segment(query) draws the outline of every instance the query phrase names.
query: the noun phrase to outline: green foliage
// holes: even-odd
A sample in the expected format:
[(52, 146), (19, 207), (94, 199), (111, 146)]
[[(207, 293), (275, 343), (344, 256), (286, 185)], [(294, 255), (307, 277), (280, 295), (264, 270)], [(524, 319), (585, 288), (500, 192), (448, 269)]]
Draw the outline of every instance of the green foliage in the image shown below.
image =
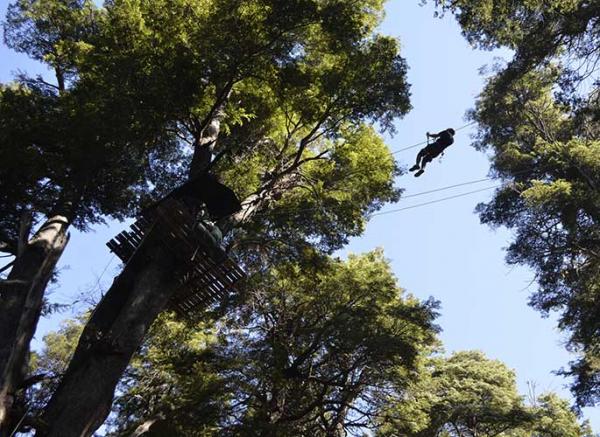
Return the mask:
[(514, 58), (489, 81), (472, 114), (481, 127), (475, 146), (492, 152), (492, 172), (505, 183), (489, 204), (478, 206), (482, 221), (493, 226), (507, 226), (515, 230), (515, 239), (508, 251), (508, 262), (530, 265), (536, 274), (540, 290), (531, 297), (531, 304), (543, 312), (561, 311), (560, 327), (569, 334), (568, 348), (579, 356), (564, 373), (575, 377), (572, 387), (580, 405), (592, 405), (598, 401), (600, 394), (598, 358), (600, 353), (599, 325), (600, 241), (599, 237), (600, 199), (599, 195), (600, 153), (598, 86), (595, 68), (597, 61), (599, 3), (580, 0), (475, 1), (435, 1), (441, 11), (450, 11), (455, 14), (467, 39), (474, 45), (485, 48), (506, 47), (514, 50)]
[(327, 261), (316, 270), (306, 266), (288, 265), (270, 274), (254, 302), (254, 311), (241, 311), (239, 321), (247, 328), (230, 340), (226, 351), (247, 363), (243, 368), (232, 367), (231, 372), (238, 397), (249, 400), (235, 416), (240, 434), (251, 434), (253, 429), (280, 430), (286, 435), (333, 433), (340, 429), (357, 430), (371, 427), (373, 418), (388, 392), (395, 392), (400, 397), (406, 381), (410, 380), (419, 353), (433, 344), (436, 328), (432, 324), (435, 313), (434, 302), (420, 303), (411, 296), (403, 297), (380, 253), (375, 252), (362, 256), (351, 256), (347, 262)]
[(83, 229), (87, 224), (102, 220), (104, 214), (119, 218), (129, 214), (139, 190), (147, 190), (145, 179), (150, 159), (169, 155), (176, 145), (165, 141), (153, 150), (147, 136), (157, 134), (147, 130), (143, 136), (127, 119), (107, 125), (117, 114), (86, 90), (78, 89), (60, 94), (38, 81), (28, 81), (0, 90), (0, 124), (4, 127), (0, 139), (0, 152), (4, 158), (1, 172), (12, 190), (2, 190), (2, 207), (6, 212), (3, 233), (12, 238), (20, 223), (15, 219), (24, 209), (34, 214), (50, 214), (54, 208), (60, 208)]
[[(398, 48), (393, 40), (371, 35), (381, 13), (381, 0), (365, 0), (353, 5), (338, 1), (299, 0), (290, 2), (219, 0), (209, 1), (169, 0), (161, 1), (109, 2), (106, 6), (106, 26), (98, 45), (90, 56), (94, 63), (94, 70), (84, 70), (85, 74), (98, 74), (122, 82), (124, 78), (139, 91), (152, 94), (144, 105), (162, 104), (171, 106), (183, 135), (193, 137), (201, 134), (202, 122), (228, 83), (260, 96), (273, 92), (287, 100), (297, 99), (295, 110), (301, 110), (309, 123), (322, 116), (322, 111), (335, 96), (337, 107), (354, 113), (355, 118), (373, 117), (387, 124), (391, 117), (403, 114), (408, 108), (404, 61), (397, 56)], [(234, 89), (224, 122), (229, 124), (229, 119), (239, 120), (240, 113), (249, 113), (245, 109), (249, 96), (236, 97)], [(112, 55), (104, 60), (106, 51)]]
[(579, 0), (527, 0), (523, 1), (501, 0), (478, 0), (474, 1), (464, 0), (453, 1), (435, 0), (436, 5), (443, 11), (450, 11), (454, 13), (466, 37), (472, 44), (488, 49), (505, 46), (515, 49), (520, 48), (526, 37), (531, 37), (530, 33), (536, 28), (541, 21), (568, 20), (575, 11), (586, 3)]
[(177, 435), (304, 435), (311, 433), (326, 435), (345, 429), (355, 432), (372, 428), (376, 412), (393, 392), (396, 398), (401, 397), (407, 383), (415, 378), (416, 363), (435, 341), (435, 302), (421, 302), (399, 289), (380, 251), (353, 257), (346, 262), (330, 259), (313, 260), (312, 266), (289, 263), (257, 279), (252, 301), (218, 323), (216, 335), (203, 324), (189, 325), (164, 317), (155, 326), (139, 356), (133, 361), (121, 387), (122, 395), (117, 402), (117, 415), (113, 424), (116, 434), (125, 435), (149, 418), (161, 417), (160, 429), (177, 429)]
[(467, 351), (456, 353), (448, 358), (432, 358), (423, 363), (417, 382), (412, 384), (401, 401), (391, 404), (382, 416), (378, 435), (404, 437), (494, 437), (591, 437), (592, 433), (587, 423), (580, 423), (566, 401), (549, 392), (533, 400), (533, 405), (527, 406), (517, 391), (514, 372), (501, 362), (489, 359), (482, 352)]
[[(357, 435), (369, 428), (379, 436), (416, 437), (593, 437), (587, 422), (581, 423), (566, 401), (551, 393), (543, 394), (526, 404), (516, 390), (514, 373), (503, 364), (475, 351), (458, 352), (447, 358), (428, 356), (434, 331), (428, 310), (409, 296), (402, 299), (379, 253), (351, 258), (347, 263), (326, 262), (322, 274), (335, 272), (333, 276), (296, 284), (299, 273), (281, 269), (273, 279), (278, 285), (255, 299), (259, 312), (253, 314), (247, 309), (211, 328), (212, 322), (179, 322), (169, 314), (163, 314), (124, 376), (109, 424), (110, 435), (129, 435), (147, 425), (149, 435), (306, 435), (332, 435), (335, 419), (342, 418), (340, 428)], [(54, 379), (64, 371), (82, 326), (81, 321), (68, 321), (55, 333), (48, 334), (44, 339), (45, 347), (32, 361), (33, 373), (47, 377), (31, 391), (38, 406), (42, 406), (54, 384)], [(406, 352), (415, 346), (419, 348), (416, 355)], [(341, 408), (343, 399), (348, 402), (348, 410)], [(354, 287), (358, 294), (346, 295)], [(312, 288), (317, 281), (322, 291)]]
[[(436, 357), (425, 364), (419, 382), (413, 385), (407, 401), (397, 403), (384, 421), (381, 435), (431, 436), (444, 435), (456, 437), (469, 436), (505, 436), (504, 431), (517, 429), (532, 420), (532, 416), (527, 412), (517, 391), (514, 373), (501, 362), (489, 359), (479, 352), (459, 352), (446, 359)], [(421, 417), (421, 421), (410, 420), (416, 417)]]
[(52, 187), (45, 183), (45, 176), (49, 170), (42, 150), (35, 146), (35, 142), (50, 131), (46, 114), (52, 111), (54, 99), (49, 94), (30, 92), (26, 87), (16, 86), (0, 87), (0, 160), (3, 164), (0, 168), (0, 176), (4, 187), (11, 187), (0, 191), (0, 246), (0, 250), (16, 254), (21, 215), (31, 203), (37, 202), (40, 209), (48, 209), (51, 205), (51, 199), (57, 195)]
[[(598, 188), (600, 169), (600, 143), (598, 138), (580, 129), (580, 110), (573, 111), (570, 107), (554, 99), (551, 93), (553, 72), (538, 73), (530, 73), (514, 84), (501, 100), (497, 100), (493, 82), (488, 88), (494, 96), (493, 100), (485, 91), (477, 105), (474, 115), (482, 127), (478, 141), (480, 147), (489, 147), (494, 151), (493, 170), (505, 182), (504, 187), (497, 192), (493, 201), (478, 208), (483, 222), (494, 226), (505, 225), (515, 229), (515, 240), (508, 250), (508, 262), (530, 265), (535, 271), (541, 289), (531, 297), (531, 304), (542, 311), (561, 310), (560, 327), (570, 333), (569, 347), (582, 355), (582, 360), (573, 364), (573, 374), (577, 377), (574, 388), (581, 405), (593, 403), (596, 398), (595, 370), (585, 365), (598, 353), (598, 291), (600, 260), (597, 255), (600, 245), (598, 220), (600, 216), (600, 200)], [(590, 119), (585, 123), (591, 130), (597, 121)]]
[(32, 353), (30, 365), (30, 373), (29, 380), (36, 383), (28, 388), (28, 396), (30, 403), (30, 407), (35, 413), (39, 413), (49, 399), (59, 380), (66, 369), (69, 360), (74, 352), (77, 341), (83, 328), (83, 322), (86, 317), (81, 317), (75, 320), (68, 319), (62, 322), (58, 331), (46, 334), (43, 339), (44, 346), (39, 353)]
[(122, 93), (117, 82), (111, 85), (97, 77), (81, 79), (81, 69), (89, 70), (89, 64), (103, 14), (90, 2), (67, 2), (50, 0), (39, 2), (18, 1), (10, 6), (4, 26), (6, 43), (11, 47), (47, 64), (55, 71), (56, 85), (39, 78), (33, 79), (21, 74), (14, 83), (2, 87), (0, 91), (0, 153), (2, 157), (2, 177), (7, 183), (1, 191), (2, 224), (0, 235), (4, 249), (14, 254), (21, 215), (24, 211), (39, 219), (57, 210), (69, 217), (80, 228), (102, 220), (105, 215), (121, 218), (131, 213), (140, 194), (148, 191), (147, 179), (152, 173), (150, 163), (161, 161), (167, 168), (175, 157), (180, 160), (180, 148), (158, 124), (161, 119), (164, 124), (164, 113), (132, 112), (131, 93)]
[(67, 80), (72, 79), (76, 71), (76, 65), (81, 56), (89, 49), (89, 40), (95, 31), (95, 22), (99, 12), (92, 1), (82, 0), (17, 0), (8, 7), (6, 19), (4, 26), (4, 41), (10, 47), (19, 52), (25, 53), (34, 59), (45, 63), (55, 71), (59, 88), (63, 89)]
[(577, 415), (572, 411), (567, 401), (552, 393), (547, 393), (536, 399), (532, 409), (535, 415), (535, 420), (530, 428), (534, 435), (538, 435), (544, 437), (593, 437), (594, 435), (588, 423), (578, 423)]
[[(297, 174), (290, 176), (288, 189), (278, 194), (261, 213), (234, 234), (239, 252), (246, 258), (260, 252), (269, 262), (291, 256), (300, 258), (307, 245), (330, 253), (346, 244), (349, 237), (359, 235), (363, 232), (369, 214), (380, 208), (385, 202), (396, 201), (400, 193), (393, 185), (393, 178), (399, 172), (387, 147), (371, 127), (360, 126), (356, 128), (347, 126), (333, 139), (322, 139), (304, 153), (308, 160)], [(267, 158), (276, 154), (278, 143), (266, 142), (248, 159), (247, 174), (240, 176), (237, 167), (233, 165), (221, 173), (236, 190), (249, 196), (259, 191), (264, 181), (264, 171), (276, 165), (276, 161), (266, 162)], [(325, 157), (318, 159), (314, 156), (324, 153)]]
[(597, 3), (583, 0), (528, 0), (524, 1), (502, 0), (459, 0), (455, 1), (433, 0), (441, 12), (449, 11), (454, 13), (467, 40), (476, 47), (487, 49), (506, 47), (512, 49), (515, 53), (513, 59), (499, 75), (498, 92), (503, 92), (503, 87), (523, 74), (554, 60), (561, 60), (563, 68), (563, 82), (570, 85), (593, 75), (598, 56), (596, 49), (598, 45), (598, 17), (600, 10)]

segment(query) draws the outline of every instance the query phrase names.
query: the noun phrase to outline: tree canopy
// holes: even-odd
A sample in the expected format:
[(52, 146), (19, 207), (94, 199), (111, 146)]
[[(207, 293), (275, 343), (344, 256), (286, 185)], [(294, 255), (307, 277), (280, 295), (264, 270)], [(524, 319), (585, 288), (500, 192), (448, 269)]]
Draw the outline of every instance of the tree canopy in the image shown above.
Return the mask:
[(551, 393), (535, 396), (527, 403), (517, 390), (514, 372), (501, 362), (487, 358), (483, 353), (476, 351), (455, 352), (450, 357), (431, 357), (424, 362), (417, 381), (412, 383), (403, 400), (391, 404), (381, 418), (378, 436), (425, 437), (552, 437), (557, 436), (582, 437), (592, 437), (592, 432), (587, 423), (581, 423), (566, 401)]
[[(99, 7), (91, 2), (45, 1), (18, 1), (10, 6), (4, 28), (7, 45), (47, 64), (55, 72), (55, 81), (23, 77), (16, 81), (22, 95), (47, 95), (46, 108), (33, 101), (40, 121), (56, 133), (42, 140), (16, 132), (2, 144), (8, 150), (17, 140), (33, 167), (41, 170), (17, 181), (23, 187), (19, 195), (5, 198), (11, 218), (3, 234), (14, 240), (22, 227), (21, 210), (25, 208), (41, 222), (61, 208), (62, 236), (72, 222), (82, 228), (107, 216), (120, 218), (134, 213), (148, 201), (158, 199), (178, 183), (210, 167), (245, 199), (245, 211), (224, 225), (231, 232), (227, 239), (249, 272), (264, 269), (268, 261), (303, 258), (306, 252), (331, 253), (363, 230), (367, 214), (400, 196), (391, 179), (399, 172), (380, 136), (368, 125), (377, 122), (382, 129), (392, 130), (392, 121), (410, 109), (405, 60), (400, 56), (398, 41), (375, 33), (382, 16), (383, 1), (367, 0), (356, 3), (304, 0), (296, 2), (219, 0), (209, 1), (110, 1)], [(25, 309), (26, 294), (12, 288), (3, 325), (16, 327), (26, 322), (31, 337), (40, 312), (47, 274), (37, 287), (29, 315)], [(48, 271), (45, 252), (34, 251), (35, 238), (29, 243), (31, 256), (17, 256), (8, 282), (24, 283), (43, 266)], [(25, 348), (14, 348), (19, 330), (12, 329), (3, 346), (2, 365), (24, 359)], [(8, 368), (2, 392), (11, 392), (19, 384), (17, 367)], [(281, 214), (292, 209), (317, 212), (292, 217)], [(55, 199), (39, 195), (40, 187), (54, 189)], [(51, 255), (56, 263), (64, 244)], [(15, 123), (24, 130), (25, 122)]]
[[(208, 320), (192, 323), (174, 319), (172, 315), (164, 314), (154, 326), (141, 350), (133, 360), (121, 382), (112, 425), (115, 435), (128, 435), (145, 424), (156, 432), (193, 436), (201, 428), (206, 435), (341, 435), (346, 431), (355, 434), (375, 427), (377, 413), (390, 399), (401, 399), (408, 382), (415, 380), (418, 361), (435, 345), (438, 328), (434, 323), (437, 305), (434, 301), (420, 302), (399, 288), (382, 253), (378, 251), (350, 258), (346, 261), (325, 258), (312, 267), (295, 263), (287, 263), (264, 274), (248, 303), (231, 312), (217, 323)], [(62, 372), (72, 350), (77, 324), (68, 323), (57, 333), (46, 336), (46, 348), (36, 360), (37, 373), (55, 375)], [(50, 383), (43, 384), (33, 392), (40, 398), (48, 395)]]
[(579, 356), (564, 373), (574, 377), (573, 390), (580, 405), (593, 405), (598, 401), (599, 387), (598, 289), (600, 260), (598, 177), (600, 173), (598, 123), (599, 118), (597, 61), (599, 5), (595, 2), (572, 0), (513, 2), (512, 1), (435, 1), (442, 10), (454, 13), (468, 41), (481, 48), (507, 47), (515, 51), (512, 60), (496, 69), (470, 115), (480, 125), (475, 147), (492, 152), (492, 175), (504, 182), (492, 201), (478, 208), (482, 221), (493, 226), (506, 226), (515, 230), (515, 238), (508, 250), (508, 262), (532, 266), (540, 289), (531, 296), (531, 305), (545, 313), (552, 311), (560, 311), (560, 328), (569, 334), (568, 348)]
[[(370, 253), (347, 261), (328, 263), (338, 274), (318, 284), (327, 294), (313, 290), (314, 282), (303, 278), (290, 295), (281, 286), (298, 279), (297, 271), (285, 269), (278, 271), (270, 290), (254, 300), (259, 312), (252, 312), (247, 308), (215, 325), (208, 321), (190, 324), (163, 314), (125, 374), (108, 424), (111, 435), (117, 436), (143, 432), (147, 435), (344, 435), (363, 435), (366, 431), (385, 437), (593, 437), (587, 421), (582, 423), (567, 401), (550, 392), (526, 398), (517, 392), (514, 372), (501, 362), (476, 351), (463, 351), (444, 357), (432, 352), (436, 350), (433, 303), (420, 303), (397, 288), (380, 253)], [(80, 323), (68, 322), (56, 333), (49, 334), (45, 339), (46, 347), (35, 361), (36, 371), (50, 377), (63, 370), (73, 347)], [(349, 291), (357, 285), (370, 291), (349, 302), (347, 291), (336, 294), (340, 301), (332, 301), (329, 286)], [(54, 382), (48, 379), (31, 390), (36, 399), (44, 400)], [(388, 348), (388, 344), (396, 345), (408, 340), (405, 346)], [(422, 312), (415, 318), (415, 310)]]
[[(380, 250), (339, 260), (333, 254), (363, 232), (371, 213), (401, 197), (393, 178), (402, 174), (380, 134), (394, 131), (394, 122), (411, 110), (406, 64), (398, 40), (378, 33), (384, 10), (383, 0), (107, 0), (102, 6), (87, 0), (17, 0), (10, 5), (3, 26), (6, 45), (48, 66), (54, 78), (20, 75), (0, 89), (0, 250), (15, 258), (0, 282), (0, 434), (16, 427), (42, 435), (91, 435), (105, 420), (112, 435), (374, 435), (414, 437), (587, 437), (592, 433), (563, 400), (550, 393), (526, 403), (516, 389), (513, 371), (476, 351), (440, 356), (435, 299), (420, 301), (400, 288)], [(508, 250), (508, 261), (533, 267), (540, 286), (530, 302), (541, 311), (561, 310), (560, 326), (570, 334), (568, 346), (580, 356), (565, 373), (575, 376), (574, 390), (580, 405), (595, 404), (599, 395), (598, 315), (600, 179), (599, 105), (596, 79), (598, 4), (584, 0), (540, 1), (435, 1), (441, 11), (455, 13), (467, 39), (479, 48), (509, 47), (515, 57), (489, 80), (470, 116), (480, 124), (475, 147), (492, 152), (492, 174), (504, 183), (490, 203), (477, 207), (483, 223), (514, 228), (516, 237)], [(181, 320), (163, 311), (178, 285), (176, 258), (158, 244), (141, 246), (136, 263), (128, 263), (91, 313), (46, 336), (44, 350), (30, 355), (28, 347), (44, 305), (44, 291), (67, 242), (70, 226), (83, 230), (108, 218), (130, 218), (180, 185), (209, 170), (241, 197), (243, 210), (219, 222), (229, 254), (250, 276), (241, 292), (207, 309), (202, 320)]]

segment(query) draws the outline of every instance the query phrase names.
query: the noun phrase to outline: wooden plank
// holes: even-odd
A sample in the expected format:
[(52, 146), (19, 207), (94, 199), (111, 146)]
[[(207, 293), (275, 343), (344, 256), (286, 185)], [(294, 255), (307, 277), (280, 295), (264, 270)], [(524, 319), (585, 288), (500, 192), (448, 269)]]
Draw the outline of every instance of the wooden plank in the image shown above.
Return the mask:
[(129, 251), (133, 252), (136, 248), (136, 247), (133, 243), (128, 240), (126, 232), (122, 232), (116, 236), (116, 238), (119, 244), (124, 251)]
[(110, 240), (110, 241), (106, 243), (107, 247), (113, 252), (115, 252), (115, 247), (118, 246), (114, 240)]
[(216, 296), (212, 290), (209, 288), (202, 287), (197, 289), (189, 289), (185, 296), (181, 296), (182, 302), (186, 302), (191, 306), (190, 310), (196, 311), (200, 311), (205, 309), (208, 302), (214, 301)]
[(132, 240), (134, 241), (137, 246), (139, 246), (139, 245), (143, 239), (144, 235), (144, 233), (138, 230), (135, 230), (130, 233), (130, 235)]
[(168, 199), (150, 213), (146, 212), (130, 226), (130, 231), (124, 231), (107, 243), (108, 248), (125, 262), (134, 254), (150, 231), (158, 233), (157, 241), (182, 262), (178, 273), (180, 285), (170, 301), (168, 306), (178, 314), (187, 317), (193, 317), (203, 311), (214, 302), (221, 300), (236, 291), (234, 285), (246, 277), (245, 272), (230, 258), (226, 258), (220, 264), (211, 258), (201, 231), (196, 228), (196, 220), (183, 204), (173, 199)]

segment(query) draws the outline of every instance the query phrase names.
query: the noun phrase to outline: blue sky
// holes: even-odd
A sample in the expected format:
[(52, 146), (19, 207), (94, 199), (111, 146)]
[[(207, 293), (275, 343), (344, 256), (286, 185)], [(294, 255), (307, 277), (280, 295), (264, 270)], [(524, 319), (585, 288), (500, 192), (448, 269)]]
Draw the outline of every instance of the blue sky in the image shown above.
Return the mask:
[[(536, 383), (537, 393), (552, 389), (569, 398), (565, 379), (551, 373), (565, 366), (571, 358), (563, 348), (564, 337), (556, 330), (555, 317), (545, 319), (527, 306), (528, 295), (535, 290), (532, 273), (528, 269), (506, 265), (503, 250), (511, 240), (510, 232), (502, 229), (494, 231), (480, 224), (473, 210), (477, 203), (488, 200), (493, 191), (489, 190), (442, 202), (373, 218), (363, 236), (355, 239), (342, 254), (383, 247), (402, 286), (419, 297), (433, 296), (442, 302), (441, 316), (438, 321), (443, 329), (441, 337), (448, 352), (475, 348), (503, 362), (516, 371), (520, 390), (525, 395), (528, 382)], [(506, 53), (475, 51), (467, 45), (452, 17), (434, 20), (431, 6), (420, 7), (417, 0), (388, 1), (386, 19), (380, 31), (400, 38), (403, 54), (408, 60), (413, 109), (409, 115), (396, 123), (398, 133), (387, 141), (391, 149), (397, 150), (424, 140), (425, 132), (465, 126), (464, 114), (472, 105), (484, 82), (478, 70)], [(61, 261), (60, 283), (52, 287), (51, 300), (68, 304), (81, 294), (97, 294), (108, 286), (119, 269), (118, 260), (109, 253), (104, 244), (127, 225), (115, 222), (105, 226), (98, 226), (84, 236), (73, 231), (71, 241)], [(441, 164), (437, 159), (429, 165), (425, 174), (418, 179), (409, 174), (399, 177), (396, 184), (408, 195), (442, 187), (485, 178), (489, 169), (487, 156), (470, 147), (471, 127), (458, 132), (455, 143), (446, 153)], [(7, 82), (17, 70), (44, 73), (44, 68), (0, 44), (0, 81)], [(385, 209), (396, 209), (495, 185), (493, 180), (446, 191), (404, 200)], [(36, 345), (40, 344), (43, 334), (57, 327), (60, 319), (71, 316), (69, 312), (42, 321), (36, 335)], [(412, 165), (417, 148), (395, 155), (404, 167)], [(600, 430), (600, 411), (587, 408), (584, 413), (591, 421), (596, 431)], [(4, 17), (8, 1), (0, 0), (0, 15)], [(85, 301), (74, 305), (75, 313), (85, 308)]]

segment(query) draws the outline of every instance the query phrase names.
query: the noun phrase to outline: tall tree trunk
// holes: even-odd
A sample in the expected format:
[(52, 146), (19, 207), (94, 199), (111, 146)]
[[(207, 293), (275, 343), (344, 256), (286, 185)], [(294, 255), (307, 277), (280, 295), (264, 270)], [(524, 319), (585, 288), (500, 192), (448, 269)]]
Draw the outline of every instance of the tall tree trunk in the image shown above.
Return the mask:
[(326, 432), (327, 437), (344, 437), (347, 435), (346, 426), (345, 426), (350, 407), (357, 398), (367, 374), (366, 371), (362, 371), (356, 383), (353, 384), (348, 380), (349, 374), (346, 378), (346, 384), (350, 384), (342, 389), (340, 395), (340, 406), (334, 411), (332, 411), (333, 416)]
[[(73, 357), (65, 374), (47, 406), (42, 417), (44, 428), (37, 431), (36, 436), (70, 437), (89, 436), (101, 425), (109, 414), (117, 384), (133, 355), (141, 345), (145, 335), (154, 320), (165, 307), (176, 286), (173, 276), (174, 264), (173, 256), (159, 245), (146, 240), (142, 250), (138, 250), (112, 285), (94, 311), (81, 336)], [(224, 115), (223, 109), (231, 92), (232, 83), (226, 87), (203, 124), (195, 149), (190, 171), (190, 179), (209, 166), (214, 146), (219, 134), (221, 120)]]
[[(71, 437), (89, 436), (100, 426), (109, 414), (115, 390), (119, 380), (133, 355), (140, 346), (149, 327), (166, 305), (176, 286), (172, 273), (174, 268), (173, 256), (158, 245), (144, 243), (144, 253), (139, 249), (107, 292), (87, 323), (68, 368), (56, 391), (47, 405), (42, 420), (46, 428), (38, 430), (36, 436)], [(275, 196), (292, 186), (296, 178), (292, 171), (268, 181), (260, 192), (245, 200), (243, 210), (226, 221), (224, 234), (247, 221)], [(212, 143), (216, 142), (223, 104), (215, 106), (213, 113), (219, 120), (215, 123), (207, 123), (218, 130), (209, 130), (205, 133), (212, 138)], [(199, 166), (189, 172), (191, 177), (207, 162), (196, 156), (202, 149), (196, 149), (194, 157)]]
[(173, 276), (176, 261), (165, 249), (149, 240), (137, 252), (114, 282), (93, 313), (82, 334), (73, 357), (59, 387), (52, 397), (42, 417), (42, 422), (46, 427), (37, 431), (37, 436), (74, 437), (89, 436), (104, 422), (110, 411), (116, 386), (131, 358), (140, 346), (146, 333), (157, 316), (165, 307), (176, 286)]
[[(115, 390), (119, 380), (135, 352), (141, 345), (148, 328), (165, 307), (177, 285), (173, 273), (176, 262), (172, 254), (148, 240), (136, 253), (113, 283), (97, 307), (86, 325), (69, 366), (55, 393), (46, 407), (42, 420), (46, 427), (37, 431), (36, 436), (69, 437), (89, 436), (100, 426), (109, 414)], [(239, 226), (259, 210), (261, 200), (253, 198), (253, 203), (245, 202), (248, 206), (247, 214), (239, 213), (231, 219), (230, 227)], [(270, 198), (266, 194), (262, 199)]]
[(190, 167), (189, 175), (191, 179), (197, 175), (202, 174), (205, 169), (209, 167), (220, 129), (220, 127), (222, 112), (218, 112), (218, 117), (213, 118), (206, 128), (205, 131), (199, 139), (195, 142), (194, 149), (194, 153)]
[(47, 220), (30, 240), (19, 251), (7, 280), (0, 282), (0, 435), (6, 434), (11, 422), (9, 411), (14, 399), (14, 394), (24, 378), (28, 361), (29, 345), (35, 331), (42, 309), (44, 292), (69, 238), (67, 231), (70, 222), (65, 214), (55, 214)]
[(194, 146), (194, 152), (190, 166), (189, 177), (191, 179), (200, 174), (210, 167), (213, 153), (220, 131), (220, 126), (222, 121), (225, 116), (225, 107), (233, 90), (234, 79), (231, 79), (224, 87), (219, 94), (218, 98), (205, 119), (199, 125), (199, 131)]

